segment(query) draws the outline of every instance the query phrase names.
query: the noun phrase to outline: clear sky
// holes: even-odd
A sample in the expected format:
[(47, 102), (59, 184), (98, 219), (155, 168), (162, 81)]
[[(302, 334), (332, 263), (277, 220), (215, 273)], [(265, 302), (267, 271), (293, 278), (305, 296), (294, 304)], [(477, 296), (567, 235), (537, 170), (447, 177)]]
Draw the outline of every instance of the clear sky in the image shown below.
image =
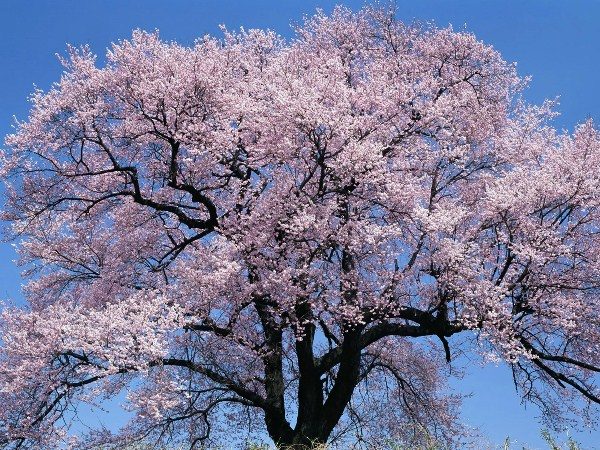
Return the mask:
[[(296, 0), (231, 0), (227, 1), (187, 0), (121, 0), (0, 0), (0, 136), (10, 133), (13, 116), (26, 119), (28, 107), (26, 99), (35, 86), (45, 89), (60, 76), (61, 68), (54, 54), (64, 52), (67, 43), (78, 45), (86, 43), (101, 56), (112, 41), (129, 37), (133, 28), (159, 29), (163, 38), (186, 44), (205, 34), (219, 34), (218, 24), (225, 24), (230, 28), (271, 28), (284, 35), (290, 35), (290, 25), (320, 7), (328, 11), (338, 2), (356, 9), (363, 5), (363, 1)], [(398, 16), (405, 21), (435, 22), (439, 26), (453, 25), (455, 29), (467, 29), (500, 51), (506, 60), (517, 62), (520, 75), (532, 75), (531, 85), (524, 95), (528, 101), (538, 103), (544, 99), (560, 96), (560, 116), (555, 122), (556, 127), (568, 129), (590, 117), (600, 123), (600, 0), (491, 0), (397, 0)], [(532, 448), (546, 448), (539, 436), (540, 425), (537, 419), (537, 411), (532, 405), (526, 408), (521, 405), (512, 385), (510, 371), (505, 367), (480, 367), (473, 363), (464, 379), (454, 384), (461, 391), (474, 394), (464, 403), (463, 418), (468, 425), (481, 428), (491, 442), (499, 444), (508, 436), (520, 443), (512, 448), (527, 444)], [(15, 257), (11, 244), (0, 244), (0, 298), (21, 299), (19, 271), (13, 261)], [(600, 449), (600, 432), (584, 432), (571, 432), (587, 449)], [(85, 414), (83, 419), (92, 422), (99, 417), (106, 423), (117, 422), (121, 417), (110, 407), (110, 414), (98, 412)]]

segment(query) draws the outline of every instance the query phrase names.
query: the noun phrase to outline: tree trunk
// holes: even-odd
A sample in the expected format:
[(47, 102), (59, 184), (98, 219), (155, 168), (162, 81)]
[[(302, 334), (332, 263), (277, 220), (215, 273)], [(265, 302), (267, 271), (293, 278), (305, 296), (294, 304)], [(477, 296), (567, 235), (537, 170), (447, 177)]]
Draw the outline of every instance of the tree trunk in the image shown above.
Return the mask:
[[(303, 363), (300, 363), (299, 398), (296, 427), (290, 432), (285, 433), (286, 439), (276, 438), (282, 435), (278, 432), (270, 434), (275, 442), (278, 449), (293, 450), (306, 450), (323, 448), (343, 414), (345, 409), (351, 398), (359, 378), (360, 358), (360, 350), (359, 345), (360, 329), (345, 333), (345, 338), (342, 344), (342, 358), (334, 385), (327, 399), (324, 401), (321, 381), (311, 356), (309, 365), (302, 370)], [(300, 342), (297, 347), (298, 356), (312, 347), (312, 334), (309, 334), (304, 342)]]

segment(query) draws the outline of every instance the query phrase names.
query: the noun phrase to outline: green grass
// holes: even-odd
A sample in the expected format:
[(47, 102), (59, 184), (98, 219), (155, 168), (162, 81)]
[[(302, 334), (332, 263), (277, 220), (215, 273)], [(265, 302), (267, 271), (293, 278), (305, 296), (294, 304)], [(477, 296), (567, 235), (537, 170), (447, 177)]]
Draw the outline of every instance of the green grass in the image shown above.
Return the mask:
[[(547, 446), (544, 450), (585, 450), (579, 443), (569, 437), (566, 441), (560, 442), (546, 430), (542, 430), (541, 435)], [(408, 447), (391, 442), (384, 447), (368, 449), (371, 450), (440, 450), (440, 447), (433, 444), (429, 446), (419, 447)], [(127, 447), (126, 450), (187, 450), (187, 447), (160, 447), (150, 444), (138, 443)], [(508, 436), (503, 444), (494, 448), (487, 447), (476, 450), (531, 450), (524, 446), (513, 447)], [(248, 443), (243, 450), (277, 450), (273, 445)], [(225, 447), (205, 447), (201, 450), (232, 450)], [(309, 450), (333, 450), (324, 445), (315, 449), (306, 449)], [(95, 450), (106, 450), (102, 447), (99, 447)]]
[[(570, 437), (564, 442), (559, 442), (548, 430), (542, 430), (541, 435), (547, 445), (546, 450), (584, 450), (584, 448), (578, 443)], [(369, 450), (439, 450), (439, 447), (433, 444), (429, 446), (421, 447), (408, 447), (395, 444), (392, 442), (382, 448)], [(530, 450), (524, 446), (514, 447), (511, 445), (511, 441), (509, 437), (507, 437), (502, 446), (497, 446), (496, 449), (507, 450)], [(274, 450), (274, 447), (262, 444), (249, 444), (245, 450)], [(318, 449), (319, 450), (328, 450), (326, 446)], [(226, 449), (218, 449), (222, 450)]]

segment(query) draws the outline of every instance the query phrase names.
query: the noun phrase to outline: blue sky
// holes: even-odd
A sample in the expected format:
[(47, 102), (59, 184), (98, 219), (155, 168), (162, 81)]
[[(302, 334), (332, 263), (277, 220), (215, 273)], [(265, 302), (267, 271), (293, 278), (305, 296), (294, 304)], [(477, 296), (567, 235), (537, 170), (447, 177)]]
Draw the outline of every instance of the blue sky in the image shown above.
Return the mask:
[[(101, 56), (112, 41), (129, 37), (133, 28), (159, 29), (162, 37), (186, 44), (205, 34), (219, 34), (218, 25), (271, 28), (286, 36), (290, 34), (290, 25), (320, 7), (329, 11), (337, 2), (358, 9), (364, 1), (288, 0), (216, 1), (172, 0), (168, 1), (60, 0), (0, 0), (0, 136), (11, 132), (12, 116), (25, 119), (28, 109), (27, 96), (32, 92), (34, 84), (44, 90), (60, 76), (61, 68), (54, 54), (64, 52), (67, 43), (77, 45), (87, 43)], [(531, 86), (524, 95), (528, 101), (538, 103), (544, 99), (560, 96), (559, 116), (555, 122), (555, 127), (568, 129), (590, 117), (600, 123), (600, 88), (598, 84), (600, 69), (600, 0), (520, 0), (465, 0), (461, 1), (439, 0), (397, 0), (398, 16), (405, 21), (433, 21), (439, 26), (453, 25), (455, 29), (467, 29), (500, 51), (507, 61), (517, 61), (519, 74), (532, 76)], [(491, 442), (500, 444), (506, 436), (535, 448), (545, 448), (539, 434), (540, 425), (537, 420), (537, 411), (532, 405), (526, 409), (521, 405), (512, 385), (510, 372), (505, 366), (480, 368), (473, 363), (466, 378), (455, 384), (460, 390), (474, 394), (465, 401), (463, 416), (468, 425), (481, 428)], [(0, 244), (0, 298), (21, 299), (19, 272), (14, 263), (14, 253), (10, 244)], [(587, 449), (600, 448), (600, 433), (572, 433)], [(98, 412), (84, 414), (84, 419), (93, 422), (99, 418), (108, 423), (119, 420), (111, 408), (110, 414)]]

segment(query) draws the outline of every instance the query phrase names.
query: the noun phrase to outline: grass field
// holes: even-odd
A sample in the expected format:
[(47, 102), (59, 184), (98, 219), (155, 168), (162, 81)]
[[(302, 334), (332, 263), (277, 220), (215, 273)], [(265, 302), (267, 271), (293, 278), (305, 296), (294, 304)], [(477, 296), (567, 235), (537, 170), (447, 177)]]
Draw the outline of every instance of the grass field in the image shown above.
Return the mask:
[[(542, 448), (537, 447), (533, 448), (522, 446), (515, 446), (511, 444), (511, 440), (508, 436), (503, 444), (493, 447), (478, 448), (474, 447), (469, 447), (465, 450), (561, 450), (593, 450), (582, 447), (570, 437), (565, 441), (561, 442), (554, 437), (547, 430), (542, 430), (541, 435), (547, 445)], [(366, 450), (447, 450), (447, 447), (433, 445), (425, 447), (408, 447), (391, 443), (383, 447), (366, 448)], [(157, 447), (151, 444), (145, 444), (141, 443), (129, 446), (126, 450), (187, 450), (188, 447)], [(277, 450), (274, 446), (263, 444), (255, 444), (249, 443), (244, 450)], [(226, 447), (209, 447), (202, 447), (198, 450), (232, 450)], [(322, 446), (305, 450), (333, 450), (326, 446)], [(96, 450), (106, 450), (102, 446)], [(366, 447), (362, 446), (361, 450)], [(347, 450), (355, 450), (351, 448)]]

